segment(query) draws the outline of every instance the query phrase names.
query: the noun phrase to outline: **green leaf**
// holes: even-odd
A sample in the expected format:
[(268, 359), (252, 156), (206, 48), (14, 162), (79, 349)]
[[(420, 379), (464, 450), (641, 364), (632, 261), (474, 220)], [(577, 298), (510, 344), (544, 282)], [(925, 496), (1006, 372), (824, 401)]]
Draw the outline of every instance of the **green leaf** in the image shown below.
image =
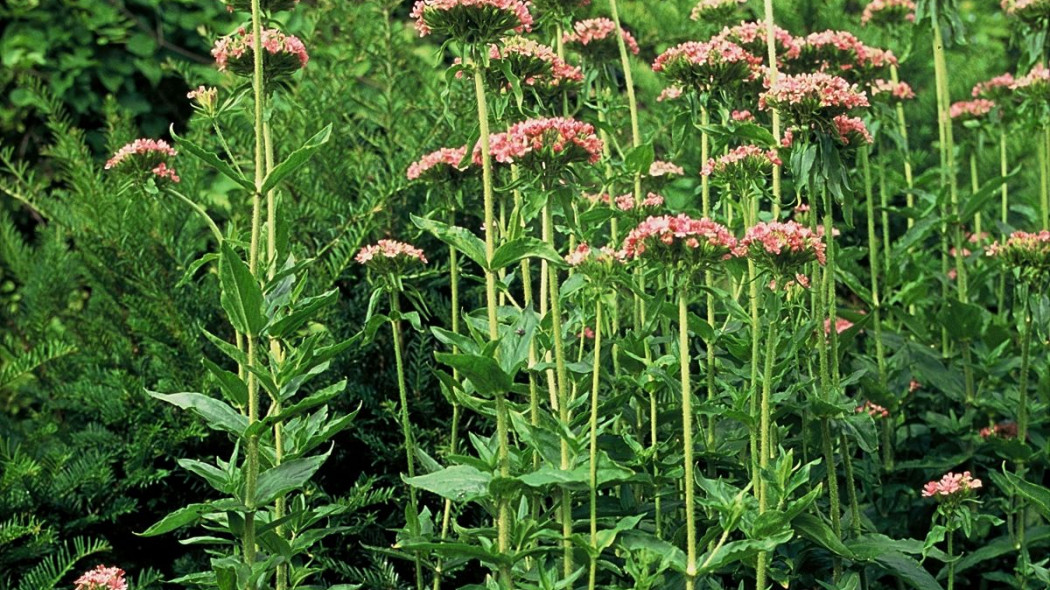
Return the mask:
[(943, 590), (943, 588), (930, 573), (926, 570), (914, 559), (896, 551), (883, 552), (874, 558), (874, 562), (901, 580), (917, 590)]
[(440, 363), (448, 365), (456, 369), (471, 382), (478, 393), (485, 395), (490, 395), (506, 393), (510, 391), (513, 385), (513, 379), (503, 370), (495, 359), (483, 355), (436, 353), (435, 357)]
[(526, 258), (539, 258), (547, 261), (558, 267), (565, 266), (565, 261), (550, 245), (539, 239), (528, 237), (524, 237), (510, 241), (497, 248), (494, 254), (491, 266), (493, 270), (498, 270), (517, 263)]
[(221, 290), (221, 304), (235, 329), (250, 336), (258, 335), (265, 325), (265, 318), (263, 314), (263, 297), (261, 289), (248, 267), (240, 257), (225, 241), (221, 246), (222, 254), (219, 265), (219, 271)]
[(448, 225), (438, 221), (411, 215), (412, 222), (419, 228), (429, 232), (443, 242), (454, 248), (468, 257), (483, 269), (488, 268), (485, 242), (466, 229), (460, 227)]
[(240, 185), (247, 190), (254, 193), (255, 189), (254, 184), (221, 159), (214, 153), (206, 150), (200, 146), (187, 139), (181, 137), (176, 134), (172, 125), (170, 129), (170, 134), (177, 143), (178, 148), (193, 155), (207, 164), (211, 166)]
[(984, 308), (952, 298), (947, 300), (945, 306), (938, 315), (938, 320), (945, 328), (950, 336), (956, 340), (972, 340), (981, 334), (986, 312)]
[(225, 494), (230, 493), (229, 489), (229, 477), (227, 473), (221, 469), (213, 465), (199, 461), (190, 459), (179, 459), (177, 462), (179, 466), (199, 476), (203, 479), (216, 490)]
[(402, 476), (403, 481), (408, 485), (422, 489), (457, 502), (475, 501), (487, 497), (492, 476), (471, 466), (463, 465), (457, 465), (435, 472), (410, 478)]
[(169, 514), (142, 533), (137, 533), (138, 536), (148, 537), (155, 536), (167, 533), (187, 525), (194, 522), (204, 515), (215, 512), (211, 504), (205, 503), (191, 504), (177, 510)]
[(215, 378), (218, 382), (221, 390), (226, 398), (235, 405), (241, 406), (245, 406), (247, 403), (248, 392), (246, 383), (235, 373), (225, 370), (206, 358), (202, 358), (202, 363)]
[(977, 212), (985, 208), (988, 203), (999, 194), (1000, 187), (1009, 180), (1011, 175), (1005, 176), (995, 176), (987, 182), (975, 193), (969, 197), (959, 215), (960, 220), (969, 220), (973, 218)]
[(759, 539), (752, 539), (730, 542), (717, 549), (713, 554), (699, 559), (705, 566), (700, 569), (701, 573), (713, 572), (727, 565), (747, 558), (760, 552), (767, 552), (775, 550), (777, 546), (789, 542), (794, 535), (793, 531), (788, 530), (777, 535)]
[(234, 345), (203, 329), (201, 331), (209, 341), (229, 358), (240, 365), (247, 365), (247, 358), (245, 352), (239, 349)]
[(260, 473), (258, 478), (255, 496), (252, 500), (253, 506), (263, 506), (268, 504), (278, 497), (296, 489), (303, 487), (321, 466), (328, 457), (331, 451), (321, 455), (291, 460)]
[(316, 296), (303, 299), (291, 313), (274, 321), (267, 325), (264, 331), (267, 335), (277, 338), (284, 338), (302, 326), (321, 309), (335, 302), (338, 298), (338, 289), (334, 288), (324, 293)]
[(1004, 464), (1003, 473), (1006, 479), (1013, 487), (1014, 491), (1028, 501), (1028, 505), (1035, 509), (1045, 518), (1050, 518), (1050, 489), (1027, 481), (1013, 473), (1007, 472)]
[(332, 125), (330, 124), (312, 137), (301, 147), (293, 152), (283, 161), (271, 170), (264, 181), (260, 192), (265, 193), (276, 187), (278, 183), (302, 165), (319, 149), (330, 139)]
[(799, 534), (839, 556), (847, 558), (854, 558), (853, 553), (824, 521), (811, 514), (799, 514), (792, 522), (792, 526)]
[(624, 164), (627, 171), (633, 174), (646, 174), (655, 159), (655, 152), (652, 143), (646, 143), (633, 148), (625, 155)]
[(172, 404), (183, 409), (190, 409), (202, 417), (212, 429), (225, 431), (240, 437), (249, 424), (247, 418), (222, 401), (204, 395), (199, 393), (189, 392), (169, 394), (163, 394), (147, 390), (150, 396)]
[[(267, 416), (262, 420), (258, 421), (245, 431), (245, 436), (251, 436), (259, 434), (277, 422), (285, 422), (310, 410), (326, 403), (341, 393), (345, 388), (347, 381), (343, 379), (312, 394), (298, 402), (285, 408), (279, 414)], [(357, 409), (352, 413), (356, 415)]]

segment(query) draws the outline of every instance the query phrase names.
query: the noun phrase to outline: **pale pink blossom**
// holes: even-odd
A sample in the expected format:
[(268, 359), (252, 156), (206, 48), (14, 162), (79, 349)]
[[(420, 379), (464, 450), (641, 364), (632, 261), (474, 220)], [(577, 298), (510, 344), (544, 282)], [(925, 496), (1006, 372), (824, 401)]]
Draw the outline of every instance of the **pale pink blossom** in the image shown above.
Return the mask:
[(815, 260), (822, 265), (826, 263), (826, 245), (820, 236), (809, 228), (794, 221), (785, 222), (761, 222), (748, 229), (740, 244), (742, 250), (759, 265), (772, 270), (777, 274), (793, 273), (800, 267)]
[[(768, 52), (766, 27), (764, 22), (755, 22), (742, 22), (738, 25), (723, 29), (717, 37), (737, 44), (753, 55), (765, 56)], [(775, 49), (778, 59), (784, 58), (790, 60), (798, 58), (801, 51), (801, 42), (786, 30), (774, 25), (773, 29)]]
[[(490, 135), (490, 147), (493, 160), (505, 164), (520, 163), (524, 160), (529, 159), (545, 165), (566, 165), (576, 162), (584, 161), (593, 164), (600, 160), (602, 156), (603, 142), (597, 137), (593, 125), (568, 118), (549, 118), (545, 119), (530, 119), (513, 125), (504, 133)], [(473, 149), (473, 162), (481, 166), (481, 148), (480, 143)]]
[(862, 14), (861, 25), (876, 24), (892, 25), (907, 22), (911, 23), (915, 22), (916, 4), (911, 0), (872, 0), (865, 8)]
[(762, 60), (731, 41), (718, 37), (706, 42), (685, 42), (667, 50), (657, 57), (652, 66), (654, 71), (663, 73), (678, 86), (685, 88), (695, 88), (703, 92), (758, 80), (762, 71)]
[[(531, 31), (533, 19), (529, 11), (529, 3), (521, 0), (417, 0), (409, 16), (415, 20), (415, 27), (421, 37), (436, 33), (445, 34), (461, 40), (473, 39), (478, 36), (488, 39), (494, 39), (512, 30), (518, 33), (523, 33)], [(490, 24), (494, 21), (498, 22), (494, 29), (480, 30), (480, 23)], [(500, 18), (491, 18), (496, 14)]]
[(450, 173), (464, 171), (465, 167), (460, 166), (466, 154), (466, 146), (458, 148), (443, 148), (425, 155), (419, 160), (411, 164), (407, 172), (407, 177), (410, 181), (422, 178), (439, 177), (446, 176)]
[(996, 241), (991, 244), (986, 251), (987, 255), (1001, 259), (1005, 265), (1019, 268), (1023, 271), (1031, 273), (1050, 273), (1050, 231), (1044, 230), (1037, 233), (1032, 233), (1021, 231), (1015, 231), (1003, 242)]
[(854, 146), (862, 144), (871, 144), (873, 139), (864, 123), (860, 118), (843, 115), (839, 115), (833, 118), (833, 124), (837, 133), (837, 138), (843, 145), (850, 146)]
[(961, 474), (948, 472), (939, 480), (930, 481), (923, 487), (922, 496), (935, 498), (939, 501), (947, 499), (964, 499), (972, 496), (976, 490), (983, 487), (981, 480), (973, 478), (969, 471), (965, 471)]
[[(515, 36), (503, 40), (501, 44), (491, 44), (489, 50), (490, 59), (495, 62), (506, 60), (511, 64), (511, 70), (520, 77), (525, 85), (530, 86), (559, 87), (566, 84), (581, 82), (583, 78), (582, 70), (578, 67), (569, 64), (559, 57), (552, 48), (522, 36)], [(461, 77), (463, 72), (459, 71), (456, 77)], [(493, 71), (495, 75), (501, 72)]]
[(148, 170), (160, 178), (165, 178), (177, 183), (181, 181), (175, 170), (167, 165), (166, 159), (176, 157), (177, 153), (165, 140), (137, 139), (119, 149), (105, 164), (104, 168), (108, 170), (119, 167), (134, 166), (142, 170)]
[(764, 149), (755, 145), (748, 144), (734, 148), (727, 153), (717, 158), (711, 158), (706, 162), (701, 171), (702, 176), (712, 177), (723, 182), (730, 183), (741, 181), (753, 180), (772, 171), (773, 166), (780, 166), (782, 163), (776, 151)]
[(424, 264), (428, 262), (422, 250), (406, 243), (387, 239), (382, 239), (375, 244), (362, 247), (355, 257), (355, 261), (363, 265), (379, 265), (390, 262), (398, 263), (409, 262), (416, 262)]
[(921, 383), (914, 379), (909, 381), (908, 392), (913, 393), (918, 390), (922, 387)]
[(990, 100), (981, 98), (968, 101), (959, 101), (950, 105), (949, 114), (952, 119), (971, 120), (979, 119), (985, 116), (995, 107), (995, 103)]
[(1016, 422), (1010, 421), (1001, 421), (989, 427), (984, 427), (979, 432), (979, 436), (983, 439), (994, 438), (1007, 439), (1016, 439), (1018, 436), (1018, 426)]
[(873, 418), (887, 418), (890, 416), (890, 412), (884, 407), (874, 403), (867, 399), (862, 405), (856, 407), (856, 413), (866, 413)]
[(830, 118), (856, 108), (870, 106), (866, 94), (855, 85), (840, 77), (819, 73), (780, 76), (759, 99), (759, 108), (764, 110), (770, 108), (793, 114), (799, 124), (807, 124), (810, 118), (819, 115)]
[[(563, 35), (563, 43), (591, 56), (611, 55), (618, 54), (618, 43), (613, 35), (617, 28), (613, 20), (604, 17), (578, 21), (573, 24), (573, 30)], [(621, 28), (620, 32), (627, 49), (631, 53), (637, 55), (640, 50), (635, 38), (627, 31)]]
[(654, 161), (650, 166), (648, 173), (649, 177), (674, 176), (680, 176), (684, 174), (684, 169), (671, 162), (661, 161)]
[[(218, 39), (211, 52), (216, 61), (219, 71), (230, 69), (239, 74), (250, 74), (253, 70), (253, 34), (242, 26), (234, 34)], [(272, 65), (280, 68), (280, 72), (268, 72), (269, 74), (283, 73), (306, 66), (309, 60), (308, 53), (302, 41), (295, 36), (287, 35), (276, 29), (263, 29), (261, 33), (261, 45), (266, 53), (271, 56), (288, 58)]]
[(87, 571), (74, 581), (75, 590), (127, 590), (127, 585), (124, 570), (116, 567), (106, 567), (102, 565), (98, 565), (95, 569)]
[(683, 90), (681, 87), (672, 85), (665, 88), (661, 91), (657, 98), (657, 102), (662, 102), (676, 99), (682, 96)]
[(983, 82), (976, 84), (973, 88), (971, 93), (973, 98), (982, 98), (997, 101), (1006, 98), (1010, 95), (1016, 81), (1012, 74), (1005, 73)]
[(689, 256), (694, 263), (708, 265), (733, 257), (738, 242), (724, 226), (705, 218), (695, 219), (683, 214), (677, 215), (650, 216), (629, 232), (624, 242), (623, 253), (626, 258), (636, 259), (651, 251), (662, 253), (670, 253), (672, 257)]
[[(841, 317), (836, 317), (835, 330), (836, 334), (841, 334), (853, 326), (853, 322)], [(830, 318), (824, 318), (824, 329), (825, 335), (830, 335), (831, 327)]]
[(891, 102), (897, 102), (914, 99), (915, 94), (910, 85), (905, 82), (897, 82), (895, 83), (890, 80), (881, 79), (877, 79), (872, 81), (869, 85), (870, 92), (872, 97), (882, 99)]
[(733, 110), (731, 113), (732, 120), (739, 122), (751, 122), (755, 120), (754, 116), (750, 110)]

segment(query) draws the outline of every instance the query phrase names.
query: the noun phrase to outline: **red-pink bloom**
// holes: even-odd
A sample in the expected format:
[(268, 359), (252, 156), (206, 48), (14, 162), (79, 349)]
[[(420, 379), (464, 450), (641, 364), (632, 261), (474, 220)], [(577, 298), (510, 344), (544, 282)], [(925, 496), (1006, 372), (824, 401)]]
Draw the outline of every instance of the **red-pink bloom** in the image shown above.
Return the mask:
[(922, 387), (921, 383), (914, 379), (909, 381), (908, 392), (913, 393), (918, 390)]
[(737, 246), (737, 241), (724, 226), (705, 218), (695, 219), (683, 214), (677, 215), (650, 216), (629, 232), (624, 242), (623, 253), (626, 258), (637, 259), (648, 252), (674, 260), (684, 260), (697, 266), (708, 266), (732, 257)]
[(95, 569), (87, 571), (74, 581), (75, 586), (75, 590), (127, 590), (127, 585), (124, 570), (116, 567), (106, 567), (102, 565), (98, 565)]
[(1011, 234), (1005, 242), (994, 242), (987, 249), (987, 255), (995, 257), (1003, 261), (1007, 266), (1018, 267), (1024, 272), (1037, 274), (1050, 273), (1050, 231), (1043, 230), (1037, 233), (1017, 231)]
[[(569, 118), (548, 118), (546, 119), (531, 119), (512, 125), (507, 132), (490, 136), (490, 147), (493, 160), (504, 164), (533, 162), (546, 168), (564, 166), (577, 162), (595, 163), (601, 159), (603, 146), (602, 141), (598, 138), (592, 125)], [(481, 148), (480, 143), (473, 149), (473, 162), (481, 166)]]
[(825, 118), (830, 119), (837, 115), (842, 115), (854, 108), (870, 106), (865, 93), (841, 77), (820, 73), (780, 76), (759, 99), (759, 109), (777, 108), (781, 113), (787, 113), (798, 126), (807, 127), (816, 118)]
[(837, 140), (845, 146), (855, 146), (863, 144), (871, 144), (873, 139), (862, 120), (856, 117), (850, 117), (846, 115), (839, 115), (833, 118), (833, 124), (838, 135)]
[(861, 413), (863, 412), (868, 414), (873, 418), (887, 418), (890, 416), (890, 412), (884, 407), (874, 403), (867, 399), (862, 405), (856, 407), (856, 412)]
[(137, 139), (119, 149), (105, 164), (104, 168), (108, 170), (119, 167), (133, 166), (139, 170), (148, 170), (160, 178), (165, 178), (177, 183), (180, 179), (175, 170), (167, 165), (166, 159), (176, 157), (177, 153), (165, 140)]
[(578, 336), (582, 339), (594, 340), (595, 335), (594, 331), (590, 326), (585, 326)]
[[(854, 325), (853, 322), (841, 317), (836, 317), (835, 330), (836, 334), (841, 334), (849, 329)], [(830, 335), (831, 327), (830, 318), (824, 318), (824, 332), (826, 336)]]
[(355, 257), (355, 261), (363, 265), (386, 269), (391, 263), (398, 264), (409, 262), (416, 262), (424, 264), (428, 262), (422, 250), (406, 243), (387, 239), (381, 239), (376, 244), (363, 247)]
[(975, 99), (968, 101), (959, 101), (951, 104), (949, 114), (952, 119), (971, 120), (980, 119), (989, 113), (996, 105), (993, 101), (986, 99)]
[(869, 24), (880, 25), (898, 25), (906, 22), (913, 23), (916, 17), (916, 4), (911, 0), (873, 0), (864, 9), (861, 19), (861, 24), (865, 26)]
[(640, 203), (636, 203), (633, 193), (625, 193), (615, 198), (614, 203), (616, 208), (625, 212), (633, 211), (637, 209), (650, 210), (656, 209), (663, 206), (665, 201), (663, 196), (653, 192), (649, 192), (645, 198)]
[(751, 144), (737, 147), (717, 158), (710, 158), (700, 172), (704, 176), (713, 177), (720, 182), (731, 184), (756, 180), (761, 177), (771, 172), (773, 167), (781, 165), (782, 163), (775, 150), (768, 150)]
[(648, 176), (652, 177), (671, 176), (680, 176), (684, 174), (684, 169), (671, 162), (661, 161), (654, 161), (650, 166), (648, 173)]
[[(766, 56), (768, 52), (766, 27), (764, 22), (741, 22), (740, 24), (730, 28), (723, 29), (717, 37), (737, 44), (753, 55)], [(778, 60), (784, 58), (791, 60), (798, 58), (801, 51), (801, 43), (786, 30), (774, 25), (774, 44)]]
[(890, 80), (880, 79), (875, 79), (869, 85), (872, 98), (881, 99), (893, 103), (914, 99), (915, 94), (911, 87), (905, 82), (897, 82), (895, 83)]
[(1041, 64), (1036, 64), (1029, 73), (1015, 80), (1011, 87), (1021, 98), (1039, 101), (1045, 101), (1050, 99), (1050, 69)]
[(652, 66), (654, 71), (663, 73), (678, 86), (697, 89), (702, 92), (718, 89), (733, 88), (758, 79), (761, 73), (762, 60), (731, 41), (716, 37), (707, 42), (685, 42), (669, 49), (656, 58)]
[(785, 222), (761, 222), (748, 229), (740, 245), (742, 250), (760, 266), (773, 271), (775, 275), (793, 275), (798, 269), (815, 260), (822, 265), (826, 263), (826, 245), (820, 236), (807, 227), (792, 221)]
[(748, 110), (733, 110), (731, 113), (732, 120), (739, 122), (751, 122), (755, 120), (754, 115)]
[(794, 139), (794, 133), (792, 129), (786, 128), (783, 134), (780, 142), (780, 146), (784, 148), (788, 148), (792, 147)]
[(974, 86), (971, 93), (973, 98), (983, 98), (995, 101), (1000, 101), (1010, 96), (1011, 92), (1016, 81), (1011, 73), (1005, 73), (984, 82), (980, 82)]
[(997, 423), (992, 426), (983, 428), (979, 432), (979, 436), (984, 439), (992, 438), (1011, 439), (1016, 439), (1018, 435), (1018, 426), (1016, 422), (1007, 420)]
[[(563, 34), (563, 43), (593, 59), (607, 58), (619, 55), (618, 42), (613, 34), (617, 29), (614, 22), (607, 18), (596, 18), (579, 21), (573, 24), (573, 31)], [(627, 31), (621, 28), (620, 33), (628, 51), (636, 55), (640, 50), (635, 38)]]
[[(261, 45), (264, 50), (264, 73), (271, 78), (287, 75), (307, 65), (309, 57), (304, 44), (295, 36), (287, 35), (276, 29), (263, 29), (261, 33)], [(218, 39), (211, 52), (216, 61), (219, 71), (229, 70), (239, 75), (246, 76), (252, 75), (254, 71), (253, 34), (242, 26), (234, 34)]]
[[(515, 36), (503, 40), (501, 44), (491, 44), (489, 50), (490, 59), (495, 62), (506, 61), (510, 66), (510, 70), (527, 86), (550, 88), (558, 88), (567, 84), (576, 83), (583, 81), (583, 74), (579, 67), (570, 65), (557, 55), (552, 48), (521, 36)], [(498, 67), (493, 67), (487, 72), (492, 76), (502, 77), (502, 73)], [(462, 77), (462, 70), (456, 76)]]
[(947, 473), (940, 480), (929, 481), (923, 488), (922, 497), (932, 497), (939, 501), (947, 499), (958, 500), (972, 497), (975, 491), (983, 486), (981, 480), (973, 478), (968, 470), (961, 474)]
[(511, 31), (521, 33), (530, 32), (534, 21), (528, 9), (529, 3), (521, 0), (418, 0), (414, 5), (410, 15), (415, 21), (415, 27), (421, 37), (432, 34), (443, 34), (463, 42), (472, 43), (492, 42)]
[(591, 265), (599, 265), (607, 268), (610, 264), (623, 262), (624, 258), (623, 253), (608, 246), (603, 247), (597, 250), (592, 248), (585, 242), (581, 242), (572, 252), (565, 256), (567, 264), (575, 268), (588, 267)]
[(411, 164), (407, 172), (407, 177), (410, 181), (422, 178), (426, 180), (437, 180), (446, 179), (451, 175), (464, 171), (466, 167), (461, 167), (461, 163), (465, 157), (467, 149), (465, 146), (457, 148), (443, 148), (425, 155), (419, 160)]
[(682, 95), (683, 91), (681, 87), (672, 85), (665, 88), (661, 91), (657, 98), (658, 103), (679, 98)]

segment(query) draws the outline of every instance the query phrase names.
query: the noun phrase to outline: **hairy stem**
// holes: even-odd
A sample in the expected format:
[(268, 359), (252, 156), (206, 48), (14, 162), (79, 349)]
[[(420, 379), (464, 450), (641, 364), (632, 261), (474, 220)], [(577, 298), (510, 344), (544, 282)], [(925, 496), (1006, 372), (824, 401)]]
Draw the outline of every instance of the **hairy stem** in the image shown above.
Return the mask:
[(686, 589), (691, 590), (695, 585), (697, 572), (696, 565), (696, 532), (694, 494), (694, 470), (691, 396), (688, 321), (687, 284), (682, 284), (678, 291), (678, 340), (680, 368), (680, 379), (682, 400), (681, 404), (682, 414), (683, 462), (684, 473), (683, 477), (687, 542)]
[(602, 305), (600, 295), (595, 301), (594, 354), (592, 369), (592, 381), (589, 429), (589, 439), (590, 468), (589, 472), (590, 490), (590, 539), (592, 551), (589, 566), (588, 589), (595, 590), (598, 543), (597, 532), (597, 496), (598, 482), (597, 478), (598, 460), (597, 450), (598, 398), (600, 382), (600, 368), (602, 325)]

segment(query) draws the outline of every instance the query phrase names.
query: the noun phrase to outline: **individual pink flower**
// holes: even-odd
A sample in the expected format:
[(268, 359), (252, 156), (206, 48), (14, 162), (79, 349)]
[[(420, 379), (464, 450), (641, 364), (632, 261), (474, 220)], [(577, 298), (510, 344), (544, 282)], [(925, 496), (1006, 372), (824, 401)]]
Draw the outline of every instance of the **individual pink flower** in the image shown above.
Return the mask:
[(673, 176), (680, 176), (684, 174), (684, 169), (680, 166), (678, 166), (671, 162), (661, 161), (653, 161), (648, 172), (648, 176), (652, 177)]
[(443, 148), (425, 155), (419, 160), (411, 164), (407, 171), (407, 179), (416, 180), (420, 179), (432, 181), (439, 181), (446, 180), (466, 170), (461, 164), (465, 157), (467, 149), (465, 146), (458, 148)]
[(869, 24), (883, 26), (901, 25), (907, 23), (914, 23), (916, 18), (916, 4), (911, 0), (873, 0), (864, 8), (861, 19), (861, 24), (865, 26)]
[(911, 87), (905, 82), (892, 82), (891, 80), (879, 79), (874, 79), (868, 86), (872, 98), (891, 104), (894, 104), (915, 98), (915, 94)]
[[(734, 43), (753, 55), (760, 56), (766, 56), (768, 52), (766, 27), (764, 22), (750, 22), (742, 22), (738, 25), (724, 29), (716, 37)], [(774, 45), (778, 61), (782, 59), (793, 60), (799, 57), (801, 50), (801, 42), (786, 30), (774, 25)]]
[(682, 96), (683, 90), (681, 87), (672, 85), (665, 88), (661, 91), (657, 98), (657, 102), (662, 102), (676, 99)]
[(822, 265), (826, 263), (826, 245), (821, 237), (809, 228), (792, 221), (785, 222), (761, 222), (748, 229), (740, 244), (741, 250), (760, 267), (772, 271), (775, 276), (792, 275), (814, 260)]
[(640, 203), (636, 203), (633, 193), (625, 193), (615, 198), (612, 203), (618, 211), (629, 212), (640, 210), (649, 213), (663, 206), (665, 202), (664, 197), (654, 192), (649, 192), (645, 198)]
[[(549, 172), (578, 162), (597, 163), (602, 156), (603, 145), (592, 125), (569, 118), (549, 118), (545, 119), (531, 119), (512, 125), (506, 132), (490, 136), (490, 147), (493, 160), (505, 164), (517, 163)], [(473, 150), (473, 162), (481, 166), (480, 142)]]
[(127, 590), (127, 585), (124, 570), (116, 567), (107, 567), (99, 564), (95, 569), (87, 571), (74, 581), (75, 590)]
[(842, 145), (854, 147), (857, 146), (871, 144), (873, 139), (863, 121), (857, 117), (850, 117), (846, 115), (839, 115), (833, 118), (833, 122), (837, 135), (837, 139)]
[(581, 339), (593, 340), (595, 336), (595, 331), (589, 326), (584, 326), (583, 330), (582, 330), (578, 336)]
[(993, 101), (986, 99), (975, 99), (968, 101), (958, 101), (950, 105), (949, 114), (952, 119), (967, 120), (979, 120), (985, 116), (996, 106)]
[(690, 15), (691, 20), (700, 22), (722, 24), (729, 20), (740, 6), (746, 4), (747, 0), (700, 0), (693, 8)]
[[(578, 21), (573, 24), (573, 29), (563, 35), (563, 43), (570, 48), (576, 50), (587, 58), (600, 61), (619, 57), (619, 47), (618, 42), (614, 34), (617, 29), (614, 21), (603, 17)], [(626, 30), (621, 28), (620, 33), (627, 49), (631, 53), (637, 55), (640, 50), (635, 38)]]
[(727, 153), (717, 158), (710, 158), (701, 170), (702, 176), (710, 177), (723, 184), (735, 186), (739, 184), (758, 180), (771, 172), (774, 166), (778, 166), (782, 163), (775, 150), (767, 150), (755, 145), (748, 144), (734, 148)]
[(623, 262), (624, 258), (623, 253), (608, 246), (603, 247), (599, 249), (593, 249), (586, 242), (582, 242), (571, 252), (565, 256), (566, 263), (571, 267), (587, 271), (594, 265), (598, 265), (607, 269), (610, 265)]
[[(263, 59), (264, 76), (271, 79), (287, 76), (306, 66), (310, 58), (302, 41), (295, 36), (287, 35), (276, 29), (263, 29), (261, 33), (261, 45), (264, 50)], [(211, 52), (216, 61), (219, 71), (229, 71), (242, 76), (251, 76), (254, 72), (254, 43), (252, 33), (241, 26), (234, 34), (218, 39)]]
[(433, 34), (438, 34), (450, 37), (464, 43), (477, 44), (494, 42), (504, 35), (512, 31), (520, 34), (531, 31), (533, 19), (529, 11), (529, 3), (521, 0), (418, 0), (414, 5), (410, 15), (415, 21), (415, 27), (421, 37)]
[(117, 168), (126, 169), (134, 168), (135, 171), (139, 172), (148, 170), (157, 176), (178, 183), (180, 179), (175, 170), (167, 165), (167, 159), (176, 157), (177, 153), (165, 140), (139, 139), (123, 146), (105, 163), (104, 169), (108, 170)]
[(760, 78), (762, 60), (731, 41), (716, 37), (707, 42), (685, 42), (667, 50), (657, 57), (652, 66), (654, 71), (662, 73), (677, 86), (686, 89), (694, 89), (704, 94), (715, 90), (734, 90), (745, 84), (755, 81)]
[(987, 255), (997, 258), (1007, 266), (1021, 269), (1022, 273), (1040, 275), (1050, 273), (1050, 231), (1044, 230), (1037, 233), (1032, 233), (1021, 231), (1015, 231), (1003, 242), (993, 242), (987, 250)]
[(683, 214), (677, 215), (650, 216), (630, 231), (624, 242), (623, 251), (624, 257), (630, 259), (653, 256), (672, 262), (681, 261), (696, 267), (709, 267), (721, 261), (732, 258), (737, 247), (737, 241), (724, 226), (705, 218), (695, 219)]
[(939, 480), (929, 481), (923, 488), (922, 497), (931, 497), (939, 501), (951, 500), (955, 502), (972, 497), (977, 489), (983, 487), (981, 480), (973, 478), (969, 470), (960, 474), (948, 472)]
[(362, 247), (355, 257), (355, 262), (382, 271), (388, 271), (398, 269), (409, 263), (416, 263), (427, 264), (427, 260), (422, 250), (406, 243), (387, 239), (382, 239), (375, 244)]
[(856, 413), (866, 413), (873, 418), (887, 418), (890, 416), (890, 412), (884, 407), (874, 403), (867, 399), (862, 405), (856, 407)]
[(730, 115), (732, 120), (739, 122), (753, 122), (755, 119), (754, 115), (748, 110), (733, 110)]

